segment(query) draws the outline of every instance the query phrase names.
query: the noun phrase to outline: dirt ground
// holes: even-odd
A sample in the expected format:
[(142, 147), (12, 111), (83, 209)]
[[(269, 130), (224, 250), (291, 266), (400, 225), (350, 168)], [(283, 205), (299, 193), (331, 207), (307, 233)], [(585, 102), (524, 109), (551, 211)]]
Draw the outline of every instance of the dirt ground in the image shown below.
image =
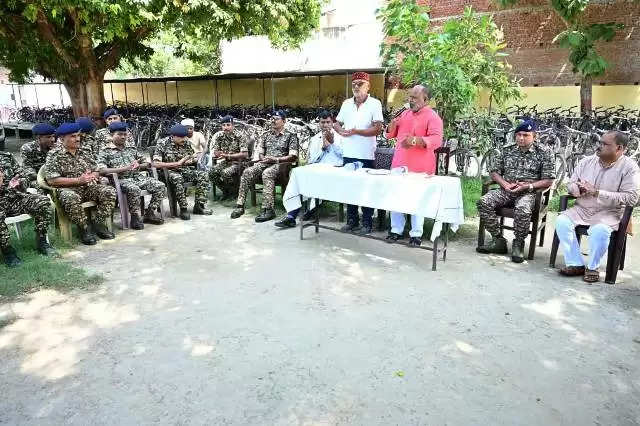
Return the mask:
[(276, 230), (272, 222), (256, 225), (250, 215), (230, 222), (228, 208), (215, 207), (214, 216), (183, 222), (171, 219), (166, 225), (141, 232), (118, 232), (118, 239), (68, 253), (69, 258), (90, 270), (103, 273), (108, 280), (95, 290), (62, 294), (45, 289), (0, 307), (0, 321), (11, 322), (0, 330), (0, 425), (40, 424), (306, 425), (640, 425), (640, 238), (630, 239), (626, 270), (619, 275), (619, 285), (586, 285), (579, 279), (563, 279), (548, 267), (549, 244), (538, 251), (535, 261), (517, 265), (500, 256), (476, 256), (472, 236), (451, 243), (447, 261), (432, 273), (429, 253), (323, 230), (300, 241), (296, 230)]

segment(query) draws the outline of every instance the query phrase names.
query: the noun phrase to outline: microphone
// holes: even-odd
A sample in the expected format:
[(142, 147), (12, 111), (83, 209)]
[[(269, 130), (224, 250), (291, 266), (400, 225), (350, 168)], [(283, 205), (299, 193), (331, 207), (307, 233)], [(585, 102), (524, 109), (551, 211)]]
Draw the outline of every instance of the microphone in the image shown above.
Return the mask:
[(409, 109), (409, 104), (405, 103), (399, 111), (394, 114), (393, 119), (397, 118), (398, 117), (404, 112), (408, 109)]

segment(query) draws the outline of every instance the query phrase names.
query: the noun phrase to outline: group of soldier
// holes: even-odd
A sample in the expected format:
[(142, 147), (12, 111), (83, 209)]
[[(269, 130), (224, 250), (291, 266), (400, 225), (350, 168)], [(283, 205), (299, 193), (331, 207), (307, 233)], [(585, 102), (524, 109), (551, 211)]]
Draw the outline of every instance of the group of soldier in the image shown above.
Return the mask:
[[(187, 181), (196, 188), (192, 214), (211, 215), (212, 211), (206, 205), (210, 184), (222, 189), (222, 199), (237, 199), (230, 218), (234, 219), (244, 215), (247, 194), (260, 179), (263, 185), (262, 209), (255, 222), (264, 222), (275, 218), (274, 197), (277, 177), (299, 159), (299, 139), (285, 128), (287, 116), (284, 110), (273, 111), (269, 128), (255, 143), (253, 156), (247, 135), (235, 129), (233, 116), (223, 116), (220, 130), (208, 142), (202, 133), (195, 131), (193, 119), (186, 119), (170, 128), (170, 136), (157, 142), (149, 159), (135, 146), (131, 133), (115, 109), (108, 109), (102, 116), (107, 127), (97, 130), (91, 118), (81, 117), (74, 123), (64, 123), (56, 129), (44, 122), (33, 127), (34, 141), (21, 147), (22, 166), (8, 153), (0, 151), (0, 245), (6, 265), (15, 266), (21, 262), (10, 243), (5, 217), (27, 213), (34, 218), (38, 251), (44, 255), (56, 254), (47, 237), (50, 218), (51, 195), (78, 229), (82, 243), (93, 246), (99, 239), (113, 239), (114, 235), (107, 225), (116, 203), (116, 191), (109, 179), (116, 175), (129, 209), (132, 230), (144, 229), (144, 223), (160, 225), (165, 221), (158, 211), (169, 187), (180, 209), (179, 218), (190, 220), (185, 187)], [(559, 271), (563, 276), (582, 276), (586, 282), (598, 281), (598, 267), (609, 244), (609, 236), (617, 227), (623, 206), (637, 204), (640, 191), (640, 174), (637, 164), (624, 155), (630, 139), (625, 133), (613, 131), (604, 135), (596, 153), (580, 162), (568, 186), (569, 193), (577, 198), (576, 205), (559, 216), (555, 230), (565, 255), (566, 266)], [(551, 151), (536, 139), (536, 122), (527, 120), (515, 128), (515, 143), (504, 147), (498, 160), (491, 166), (490, 178), (501, 187), (481, 197), (476, 204), (483, 224), (493, 238), (490, 243), (477, 247), (479, 253), (507, 254), (508, 250), (497, 211), (502, 207), (514, 207), (514, 238), (511, 251), (511, 261), (522, 263), (524, 242), (529, 233), (536, 192), (553, 185), (555, 177), (555, 163)], [(369, 95), (369, 74), (358, 72), (352, 76), (353, 97), (346, 100), (335, 120), (326, 110), (320, 114), (321, 131), (310, 140), (307, 163), (326, 163), (336, 166), (359, 162), (363, 167), (374, 167), (376, 136), (383, 130), (381, 102)], [(386, 131), (387, 137), (398, 139), (391, 167), (403, 167), (410, 172), (434, 174), (435, 170), (435, 150), (442, 145), (442, 121), (428, 105), (429, 91), (425, 85), (416, 85), (410, 92), (408, 108), (392, 120)], [(347, 222), (342, 230), (366, 235), (372, 231), (372, 209), (362, 207), (362, 227), (357, 206), (348, 206)], [(587, 264), (582, 259), (574, 230), (577, 225), (590, 225), (590, 255)], [(405, 214), (392, 212), (391, 228), (387, 240), (394, 242), (404, 238)], [(409, 246), (420, 246), (424, 218), (412, 215)], [(292, 211), (274, 224), (281, 228), (295, 227), (298, 211)], [(81, 203), (95, 201), (95, 214), (89, 219)], [(143, 211), (142, 190), (151, 194), (151, 200)], [(164, 169), (160, 180), (148, 173), (153, 168)]]

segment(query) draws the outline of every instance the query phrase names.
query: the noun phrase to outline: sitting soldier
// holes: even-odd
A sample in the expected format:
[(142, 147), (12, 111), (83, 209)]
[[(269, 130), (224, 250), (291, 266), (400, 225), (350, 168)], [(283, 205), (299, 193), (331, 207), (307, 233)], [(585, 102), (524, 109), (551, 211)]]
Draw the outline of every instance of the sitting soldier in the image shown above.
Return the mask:
[[(613, 231), (627, 232), (618, 228), (625, 206), (633, 206), (637, 204), (640, 194), (640, 169), (633, 159), (625, 155), (629, 142), (629, 137), (620, 131), (611, 131), (602, 136), (596, 154), (584, 158), (578, 163), (568, 186), (568, 192), (577, 199), (575, 205), (557, 216), (555, 230), (563, 252), (566, 266), (558, 271), (565, 276), (582, 276), (584, 281), (590, 284), (599, 281), (599, 266), (609, 248), (610, 236)], [(589, 258), (585, 266), (575, 231), (577, 225), (589, 225)]]
[(232, 220), (244, 214), (244, 205), (247, 194), (262, 175), (263, 185), (263, 198), (261, 214), (255, 218), (255, 222), (264, 222), (275, 218), (274, 203), (275, 181), (283, 166), (281, 163), (295, 161), (298, 155), (298, 140), (295, 134), (285, 129), (286, 112), (279, 110), (271, 117), (272, 122), (270, 131), (264, 133), (258, 149), (260, 161), (245, 170), (242, 174), (236, 207), (231, 214)]
[(131, 229), (140, 230), (144, 228), (140, 203), (141, 191), (146, 190), (152, 195), (151, 200), (144, 216), (144, 222), (159, 225), (163, 223), (163, 218), (155, 213), (166, 194), (166, 187), (163, 183), (140, 172), (149, 168), (149, 164), (141, 153), (134, 147), (126, 147), (125, 142), (127, 135), (127, 125), (122, 122), (113, 122), (109, 127), (112, 143), (101, 150), (98, 161), (98, 169), (101, 175), (118, 174), (121, 189), (126, 196), (131, 217)]
[[(99, 151), (103, 147), (107, 145), (111, 142), (111, 135), (109, 131), (108, 127), (111, 123), (116, 122), (122, 121), (122, 118), (116, 109), (112, 108), (105, 110), (103, 117), (105, 123), (105, 127), (96, 131), (95, 136), (96, 141)], [(135, 146), (135, 143), (133, 139), (131, 132), (127, 132), (127, 138), (125, 144), (127, 146)]]
[[(317, 163), (335, 166), (343, 166), (343, 160), (342, 138), (333, 128), (333, 117), (328, 111), (322, 110), (319, 115), (320, 132), (310, 139), (308, 151), (308, 164), (313, 164)], [(296, 226), (296, 219), (299, 213), (300, 209), (296, 209), (287, 213), (281, 220), (275, 222), (275, 226), (282, 228), (292, 228)], [(305, 213), (302, 220), (306, 221), (311, 219), (315, 213), (316, 206)]]
[(4, 259), (5, 264), (10, 267), (18, 266), (21, 262), (14, 249), (10, 244), (10, 235), (5, 221), (6, 217), (28, 214), (33, 217), (35, 224), (37, 251), (44, 255), (55, 255), (56, 253), (49, 243), (47, 232), (50, 221), (50, 201), (47, 196), (39, 194), (33, 194), (25, 192), (29, 185), (30, 173), (27, 169), (21, 168), (11, 154), (7, 152), (0, 151), (0, 246)]
[(90, 150), (93, 157), (97, 160), (99, 154), (100, 148), (99, 144), (97, 140), (94, 135), (95, 125), (92, 119), (88, 117), (77, 117), (76, 122), (80, 127), (81, 149), (85, 149)]
[(222, 200), (237, 196), (237, 192), (241, 173), (246, 168), (249, 155), (249, 151), (247, 137), (239, 132), (234, 130), (233, 118), (229, 115), (222, 118), (222, 130), (218, 132), (214, 135), (209, 147), (209, 150), (211, 154), (212, 162), (217, 162), (210, 170), (209, 175), (212, 185), (218, 186), (222, 191)]
[(165, 168), (169, 170), (168, 176), (169, 182), (166, 182), (171, 188), (180, 207), (180, 218), (184, 220), (190, 219), (184, 185), (188, 180), (196, 185), (195, 194), (195, 201), (192, 214), (211, 215), (212, 211), (206, 207), (208, 186), (207, 173), (196, 169), (197, 155), (187, 140), (188, 131), (184, 125), (174, 125), (170, 130), (170, 136), (158, 142), (154, 152), (152, 166), (159, 168)]
[(497, 208), (514, 206), (514, 217), (513, 221), (514, 237), (512, 248), (512, 262), (521, 263), (524, 259), (523, 255), (524, 241), (529, 233), (531, 216), (535, 200), (535, 190), (544, 189), (551, 186), (555, 177), (555, 164), (551, 150), (536, 141), (536, 124), (532, 121), (525, 121), (515, 129), (515, 136), (516, 144), (505, 146), (496, 162), (491, 167), (490, 178), (500, 185), (500, 189), (492, 190), (479, 199), (477, 203), (479, 215), (486, 229), (492, 235), (492, 241), (487, 245), (475, 248), (478, 253), (489, 253), (504, 254), (508, 252), (506, 239), (501, 235), (500, 220), (496, 212)]
[(97, 203), (95, 216), (93, 222), (93, 228), (98, 237), (102, 239), (114, 239), (114, 234), (106, 227), (106, 222), (110, 217), (115, 206), (116, 194), (115, 189), (109, 186), (100, 184), (100, 176), (97, 170), (97, 166), (89, 151), (80, 149), (80, 126), (76, 123), (64, 123), (56, 129), (56, 134), (61, 140), (61, 145), (52, 150), (47, 157), (44, 169), (44, 176), (48, 185), (54, 187), (59, 201), (70, 220), (78, 226), (82, 243), (88, 245), (96, 244), (96, 238), (89, 225), (86, 214), (82, 206), (82, 202), (93, 201)]
[(38, 189), (37, 180), (37, 175), (40, 169), (45, 163), (46, 157), (49, 152), (54, 146), (56, 141), (55, 132), (55, 128), (51, 125), (47, 123), (39, 123), (32, 127), (32, 132), (36, 139), (22, 145), (20, 152), (22, 159), (22, 166), (29, 179), (31, 187)]

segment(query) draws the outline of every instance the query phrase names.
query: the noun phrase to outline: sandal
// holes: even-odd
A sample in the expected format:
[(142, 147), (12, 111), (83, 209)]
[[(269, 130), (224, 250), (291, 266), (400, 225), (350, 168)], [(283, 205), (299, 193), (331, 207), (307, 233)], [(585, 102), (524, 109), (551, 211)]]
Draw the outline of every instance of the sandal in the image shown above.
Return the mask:
[(559, 270), (559, 273), (564, 276), (571, 276), (569, 277), (578, 276), (583, 276), (585, 273), (585, 267), (583, 266), (565, 266), (565, 267)]
[(599, 281), (600, 276), (599, 275), (599, 271), (595, 270), (586, 269), (583, 278), (583, 280), (587, 283), (591, 284)]

